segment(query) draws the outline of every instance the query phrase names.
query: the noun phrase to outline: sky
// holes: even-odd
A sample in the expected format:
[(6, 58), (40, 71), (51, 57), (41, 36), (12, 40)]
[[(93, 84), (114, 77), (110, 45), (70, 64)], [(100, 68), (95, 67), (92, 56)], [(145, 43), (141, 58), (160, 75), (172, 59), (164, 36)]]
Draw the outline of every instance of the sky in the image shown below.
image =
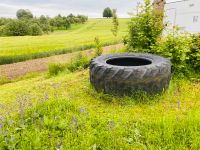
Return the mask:
[[(59, 14), (63, 15), (67, 15), (71, 13), (76, 14), (81, 14), (89, 16), (89, 18), (98, 18), (102, 17), (102, 13), (104, 8), (108, 7), (112, 8), (116, 8), (118, 12), (118, 16), (122, 18), (127, 17), (129, 17), (128, 12), (132, 12), (133, 10), (136, 6), (138, 2), (141, 2), (141, 0), (0, 0), (0, 17), (8, 17), (15, 18), (16, 16), (16, 11), (19, 9), (30, 9), (34, 16), (47, 15), (52, 17), (57, 15)], [(167, 2), (170, 2), (175, 0), (167, 0)]]

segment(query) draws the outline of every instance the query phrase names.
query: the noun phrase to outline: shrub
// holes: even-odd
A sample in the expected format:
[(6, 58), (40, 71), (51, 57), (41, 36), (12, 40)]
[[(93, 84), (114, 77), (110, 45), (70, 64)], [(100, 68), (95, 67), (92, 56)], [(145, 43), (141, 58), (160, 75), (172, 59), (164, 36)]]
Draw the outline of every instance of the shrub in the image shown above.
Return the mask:
[(109, 18), (113, 16), (112, 11), (112, 10), (108, 7), (104, 9), (103, 13), (103, 17)]
[(189, 63), (191, 67), (196, 70), (197, 73), (200, 72), (200, 33), (198, 34), (196, 34), (191, 36), (192, 38), (192, 44), (190, 50), (187, 54), (189, 58), (187, 61), (188, 65)]
[(188, 66), (186, 62), (189, 59), (187, 53), (190, 52), (191, 43), (191, 39), (189, 35), (186, 33), (187, 34), (182, 33), (177, 30), (176, 30), (172, 33), (171, 33), (159, 41), (157, 42), (155, 46), (152, 46), (152, 53), (160, 55), (166, 57), (170, 59), (172, 63), (172, 68), (173, 72), (178, 72), (187, 73)]
[(151, 46), (155, 44), (156, 42), (160, 37), (164, 28), (164, 26), (162, 22), (163, 18), (163, 17), (162, 13), (158, 13), (153, 10), (153, 7), (150, 0), (144, 0), (145, 5), (137, 6), (139, 7), (138, 10), (140, 10), (138, 14), (134, 15), (133, 16), (129, 25), (129, 33), (126, 37), (125, 42), (126, 43), (128, 44), (129, 50), (136, 51), (142, 51), (145, 49), (151, 49)]
[(88, 56), (82, 55), (80, 52), (75, 59), (69, 63), (65, 64), (50, 64), (48, 70), (48, 74), (49, 76), (53, 76), (57, 75), (61, 72), (65, 71), (74, 72), (78, 70), (80, 70), (88, 68), (90, 60), (89, 58), (86, 57)]
[(3, 36), (5, 33), (5, 26), (0, 26), (0, 36)]
[(103, 51), (102, 44), (101, 45), (100, 41), (98, 37), (95, 37), (95, 41), (94, 39), (96, 49), (95, 50), (95, 57), (98, 56), (102, 55)]
[(90, 60), (89, 58), (86, 57), (88, 56), (82, 55), (80, 52), (79, 55), (74, 59), (75, 60), (70, 63), (65, 66), (67, 66), (67, 70), (71, 71), (69, 72), (74, 72), (75, 71), (84, 69), (88, 68)]
[(49, 76), (53, 76), (57, 75), (61, 72), (65, 70), (65, 68), (66, 68), (64, 64), (49, 64), (48, 71)]
[(25, 21), (17, 20), (13, 20), (9, 22), (5, 27), (5, 34), (9, 36), (22, 36), (29, 35), (30, 33), (30, 29), (28, 25)]
[(42, 30), (38, 24), (35, 23), (31, 25), (30, 28), (31, 35), (35, 36), (40, 35), (42, 35)]

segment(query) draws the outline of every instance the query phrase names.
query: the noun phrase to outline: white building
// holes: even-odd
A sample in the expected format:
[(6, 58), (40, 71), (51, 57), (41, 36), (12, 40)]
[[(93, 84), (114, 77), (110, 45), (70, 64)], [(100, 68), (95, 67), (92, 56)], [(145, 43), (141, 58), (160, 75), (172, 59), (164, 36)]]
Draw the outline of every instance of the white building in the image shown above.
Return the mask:
[(167, 0), (165, 6), (165, 15), (168, 17), (164, 20), (167, 22), (170, 22), (171, 25), (178, 25), (182, 31), (183, 30), (188, 31), (192, 33), (196, 33), (200, 32), (200, 0), (175, 0), (170, 2)]

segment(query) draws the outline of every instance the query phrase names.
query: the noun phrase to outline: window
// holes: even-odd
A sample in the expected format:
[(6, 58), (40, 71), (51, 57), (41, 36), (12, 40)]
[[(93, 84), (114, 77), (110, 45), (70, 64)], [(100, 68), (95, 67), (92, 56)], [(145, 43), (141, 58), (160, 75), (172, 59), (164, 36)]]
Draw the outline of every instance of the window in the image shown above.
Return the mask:
[(195, 23), (198, 22), (198, 16), (194, 16), (193, 19), (194, 24)]

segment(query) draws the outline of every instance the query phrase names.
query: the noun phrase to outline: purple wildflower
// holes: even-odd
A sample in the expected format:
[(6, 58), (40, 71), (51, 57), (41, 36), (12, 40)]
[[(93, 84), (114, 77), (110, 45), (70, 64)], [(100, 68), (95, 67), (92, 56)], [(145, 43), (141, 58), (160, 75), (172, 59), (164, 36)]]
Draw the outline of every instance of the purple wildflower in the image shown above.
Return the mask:
[(24, 109), (23, 105), (22, 100), (19, 96), (18, 98), (19, 108), (19, 112), (22, 116), (23, 114)]
[(8, 131), (6, 130), (4, 133), (4, 135), (8, 135)]
[(14, 123), (14, 121), (13, 120), (9, 120), (9, 122), (8, 122), (11, 127)]
[(0, 128), (1, 130), (3, 126), (0, 122)]
[(73, 121), (76, 127), (78, 124), (78, 120), (74, 115), (73, 117)]
[(84, 113), (85, 111), (85, 110), (82, 106), (80, 109), (80, 113)]
[(31, 96), (28, 96), (28, 99), (29, 107), (31, 107), (32, 109), (33, 105), (31, 101)]
[(56, 83), (53, 83), (52, 85), (52, 89), (53, 87), (55, 90), (56, 86)]
[(61, 141), (58, 143), (57, 150), (60, 150), (62, 145), (62, 141)]
[(49, 98), (49, 94), (46, 92), (45, 91), (44, 99), (46, 102)]
[(114, 121), (110, 121), (109, 124), (109, 126), (112, 130), (114, 128), (115, 124), (115, 122)]
[(1, 121), (5, 118), (2, 117), (0, 117), (0, 121)]

